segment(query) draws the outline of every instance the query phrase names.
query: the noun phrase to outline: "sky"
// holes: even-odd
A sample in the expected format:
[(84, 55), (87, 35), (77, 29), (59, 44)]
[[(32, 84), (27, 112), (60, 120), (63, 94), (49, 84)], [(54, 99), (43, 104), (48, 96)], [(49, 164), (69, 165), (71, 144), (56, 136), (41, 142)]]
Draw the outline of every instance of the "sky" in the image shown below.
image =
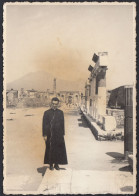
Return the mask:
[(97, 5), (91, 4), (87, 5), (83, 4), (56, 4), (58, 5), (50, 4), (19, 4), (11, 3), (5, 5), (4, 20), (4, 62), (6, 77), (6, 82), (11, 82), (31, 72), (42, 71), (48, 72), (58, 78), (66, 80), (75, 80), (82, 79), (86, 81), (89, 75), (88, 68), (90, 64), (94, 66), (92, 59), (93, 53), (104, 52), (108, 52), (107, 88), (112, 89), (122, 85), (135, 83), (135, 27), (134, 23), (135, 19), (133, 13), (134, 8), (133, 4), (122, 4), (114, 5), (112, 4), (106, 5), (98, 3)]

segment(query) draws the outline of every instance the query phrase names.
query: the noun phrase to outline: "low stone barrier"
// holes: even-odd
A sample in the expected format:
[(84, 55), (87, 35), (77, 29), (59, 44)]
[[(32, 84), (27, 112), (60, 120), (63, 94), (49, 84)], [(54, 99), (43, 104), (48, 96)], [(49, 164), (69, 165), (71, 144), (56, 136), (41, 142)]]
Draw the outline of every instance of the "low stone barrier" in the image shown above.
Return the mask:
[(106, 108), (106, 114), (109, 115), (114, 116), (116, 120), (117, 128), (122, 127), (124, 127), (124, 110), (120, 109), (116, 109)]
[(88, 123), (89, 126), (96, 139), (100, 141), (113, 140), (124, 140), (124, 136), (123, 133), (124, 135), (123, 131), (119, 130), (109, 131), (105, 131), (102, 129), (102, 125), (98, 125), (92, 118), (92, 117), (85, 112), (81, 111), (82, 114)]

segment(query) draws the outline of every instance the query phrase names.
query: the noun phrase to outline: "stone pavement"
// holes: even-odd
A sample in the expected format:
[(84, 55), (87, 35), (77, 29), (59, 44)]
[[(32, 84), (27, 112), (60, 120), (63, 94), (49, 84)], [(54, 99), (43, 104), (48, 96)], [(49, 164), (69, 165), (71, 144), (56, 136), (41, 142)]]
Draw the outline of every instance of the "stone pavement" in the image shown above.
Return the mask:
[[(33, 109), (27, 108), (25, 109), (7, 110), (7, 118), (13, 118), (13, 121), (7, 121), (6, 126), (7, 131), (6, 140), (6, 162), (5, 191), (8, 193), (21, 193), (38, 194), (38, 191), (44, 194), (47, 194), (51, 192), (56, 192), (60, 193), (64, 192), (71, 193), (87, 193), (87, 190), (89, 193), (114, 192), (119, 193), (121, 190), (123, 194), (133, 191), (133, 176), (129, 169), (128, 162), (123, 161), (124, 147), (124, 143), (121, 141), (97, 141), (93, 135), (86, 122), (76, 108), (63, 108), (65, 115), (65, 127), (66, 133), (65, 138), (68, 160), (68, 165), (64, 165), (60, 171), (51, 171), (43, 165), (43, 161), (45, 146), (42, 136), (42, 129), (41, 131), (43, 113), (47, 108), (37, 108)], [(12, 112), (17, 114), (9, 114)], [(32, 116), (26, 116), (30, 114)], [(120, 185), (117, 183), (121, 182)]]
[(52, 171), (48, 170), (48, 171), (44, 177), (40, 186), (39, 187), (38, 192), (41, 194), (54, 194), (58, 193), (63, 194), (103, 194), (107, 193), (116, 194), (122, 194), (124, 189), (126, 190), (126, 194), (130, 194), (133, 190), (132, 186), (133, 184), (133, 178), (131, 173), (116, 171), (102, 171), (82, 170), (74, 170), (67, 168), (69, 169), (57, 171), (56, 170)]
[[(127, 170), (128, 166), (128, 162), (123, 161), (122, 149), (123, 150), (123, 141), (111, 142), (101, 142), (97, 141), (91, 132), (87, 125), (85, 120), (77, 114), (77, 110), (72, 109), (66, 109), (65, 113), (69, 114), (66, 117), (66, 134), (65, 138), (67, 150), (68, 158), (68, 162), (69, 162), (67, 166), (61, 166), (61, 170), (59, 171), (54, 170), (54, 171), (47, 170), (41, 184), (38, 189), (40, 194), (54, 194), (58, 193), (63, 194), (98, 194), (111, 193), (116, 194), (125, 193), (129, 193), (133, 192), (133, 177), (132, 173)], [(72, 117), (68, 117), (71, 113)], [(74, 123), (72, 122), (74, 119)]]

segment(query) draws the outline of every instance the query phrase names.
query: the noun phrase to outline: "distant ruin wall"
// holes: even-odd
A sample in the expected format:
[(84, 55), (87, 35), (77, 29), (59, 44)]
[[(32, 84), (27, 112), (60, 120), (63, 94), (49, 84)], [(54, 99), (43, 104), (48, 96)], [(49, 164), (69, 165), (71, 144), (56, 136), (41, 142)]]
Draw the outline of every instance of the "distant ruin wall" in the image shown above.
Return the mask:
[(124, 109), (125, 102), (124, 99), (124, 86), (120, 86), (122, 87), (119, 87), (115, 89), (110, 91), (110, 95), (109, 99), (108, 104), (107, 106), (111, 108), (120, 109)]

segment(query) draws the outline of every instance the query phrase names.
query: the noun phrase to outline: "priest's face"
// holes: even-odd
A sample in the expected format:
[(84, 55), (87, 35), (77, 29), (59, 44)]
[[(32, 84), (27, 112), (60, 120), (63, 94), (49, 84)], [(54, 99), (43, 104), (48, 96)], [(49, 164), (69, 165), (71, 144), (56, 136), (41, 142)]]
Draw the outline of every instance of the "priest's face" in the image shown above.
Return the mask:
[(57, 101), (52, 101), (51, 108), (52, 106), (52, 109), (56, 110), (58, 108), (59, 102)]

